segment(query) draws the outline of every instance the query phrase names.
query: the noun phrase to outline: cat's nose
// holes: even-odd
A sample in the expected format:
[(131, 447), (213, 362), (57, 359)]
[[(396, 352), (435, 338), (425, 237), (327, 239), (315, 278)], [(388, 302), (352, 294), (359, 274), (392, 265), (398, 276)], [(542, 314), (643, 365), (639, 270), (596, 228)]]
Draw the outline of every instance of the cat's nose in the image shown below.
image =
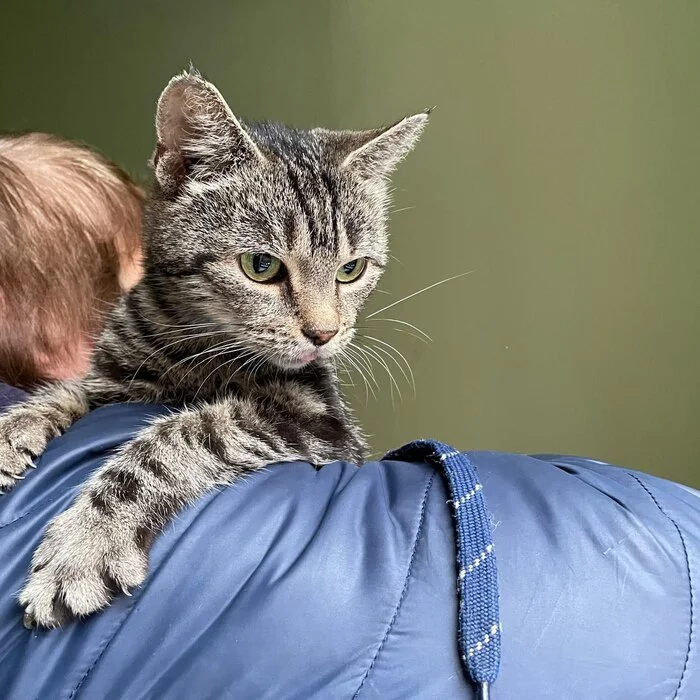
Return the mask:
[(332, 330), (321, 330), (310, 328), (303, 328), (302, 333), (311, 340), (314, 345), (321, 346), (328, 342), (338, 333), (338, 329)]

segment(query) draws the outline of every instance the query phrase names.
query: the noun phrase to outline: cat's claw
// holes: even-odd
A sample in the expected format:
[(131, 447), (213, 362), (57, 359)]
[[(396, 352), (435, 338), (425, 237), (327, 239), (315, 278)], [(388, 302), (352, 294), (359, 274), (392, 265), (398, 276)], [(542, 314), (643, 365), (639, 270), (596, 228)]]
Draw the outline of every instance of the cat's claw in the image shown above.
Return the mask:
[(24, 624), (26, 628), (41, 627), (52, 628), (60, 626), (73, 619), (89, 615), (105, 607), (115, 595), (140, 585), (146, 577), (147, 560), (144, 552), (126, 538), (123, 530), (117, 531), (113, 522), (108, 519), (98, 523), (94, 522), (94, 512), (88, 513), (84, 503), (80, 501), (51, 523), (41, 544), (34, 555), (31, 574), (19, 597), (19, 603), (24, 609)]
[(37, 626), (32, 610), (31, 604), (24, 612), (23, 623), (25, 628), (30, 630)]
[(10, 411), (0, 418), (0, 493), (9, 491), (18, 480), (22, 480), (27, 469), (35, 467), (34, 458), (43, 452), (48, 442), (57, 432), (42, 415), (30, 408), (21, 407)]

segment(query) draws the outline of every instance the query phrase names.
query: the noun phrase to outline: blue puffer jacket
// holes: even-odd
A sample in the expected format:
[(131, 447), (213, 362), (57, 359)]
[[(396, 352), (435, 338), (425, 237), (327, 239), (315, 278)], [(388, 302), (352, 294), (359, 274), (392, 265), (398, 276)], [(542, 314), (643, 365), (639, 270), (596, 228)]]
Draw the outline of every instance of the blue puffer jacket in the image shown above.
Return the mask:
[(23, 391), (0, 381), (0, 413), (1, 413), (9, 408), (13, 405), (26, 399), (27, 394)]
[[(474, 697), (457, 650), (457, 570), (452, 516), (443, 479), (430, 466), (396, 461), (375, 462), (360, 469), (348, 464), (334, 464), (317, 471), (305, 464), (276, 465), (238, 485), (211, 495), (182, 514), (155, 543), (148, 582), (131, 597), (119, 597), (110, 608), (82, 623), (49, 632), (24, 630), (15, 599), (47, 521), (68, 506), (88, 473), (161, 408), (120, 405), (97, 410), (52, 443), (37, 468), (12, 493), (0, 497), (0, 696), (3, 700), (272, 699), (445, 699)], [(700, 497), (689, 489), (642, 474), (587, 460), (547, 456), (537, 458), (497, 453), (472, 453), (492, 516), (500, 582), (502, 633), (501, 672), (491, 691), (492, 700), (697, 700), (700, 696), (700, 600)]]

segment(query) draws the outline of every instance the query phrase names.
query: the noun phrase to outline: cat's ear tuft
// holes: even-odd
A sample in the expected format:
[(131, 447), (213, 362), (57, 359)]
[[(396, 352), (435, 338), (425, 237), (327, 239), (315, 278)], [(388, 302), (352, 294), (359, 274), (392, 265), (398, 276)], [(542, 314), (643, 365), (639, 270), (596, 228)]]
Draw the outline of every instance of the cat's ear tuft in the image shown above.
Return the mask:
[(169, 194), (175, 194), (187, 179), (204, 180), (211, 178), (244, 161), (263, 161), (264, 157), (248, 132), (235, 116), (215, 86), (205, 80), (191, 64), (190, 70), (173, 77), (158, 100), (156, 119), (157, 144), (152, 160), (152, 165), (162, 190)]
[(190, 60), (188, 69), (187, 74), (190, 77), (202, 79), (202, 75), (199, 70), (195, 67), (192, 61), (193, 60)]
[(388, 127), (367, 131), (345, 132), (325, 132), (326, 138), (330, 143), (341, 169), (351, 170), (366, 178), (385, 178), (389, 176), (404, 157), (412, 150), (428, 122), (429, 115), (432, 110), (426, 111), (407, 117)]

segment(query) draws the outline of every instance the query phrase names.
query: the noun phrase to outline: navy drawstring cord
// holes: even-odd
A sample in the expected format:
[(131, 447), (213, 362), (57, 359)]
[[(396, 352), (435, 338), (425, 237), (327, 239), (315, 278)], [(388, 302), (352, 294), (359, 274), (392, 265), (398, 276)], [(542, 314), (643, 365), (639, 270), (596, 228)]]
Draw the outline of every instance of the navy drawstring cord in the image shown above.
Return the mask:
[(384, 458), (405, 461), (425, 461), (440, 469), (445, 475), (450, 492), (455, 520), (458, 569), (459, 611), (458, 624), (458, 641), (462, 662), (476, 689), (478, 700), (490, 700), (490, 690), (498, 674), (500, 664), (501, 640), (498, 582), (490, 518), (476, 470), (466, 455), (440, 442), (420, 439), (388, 454)]

